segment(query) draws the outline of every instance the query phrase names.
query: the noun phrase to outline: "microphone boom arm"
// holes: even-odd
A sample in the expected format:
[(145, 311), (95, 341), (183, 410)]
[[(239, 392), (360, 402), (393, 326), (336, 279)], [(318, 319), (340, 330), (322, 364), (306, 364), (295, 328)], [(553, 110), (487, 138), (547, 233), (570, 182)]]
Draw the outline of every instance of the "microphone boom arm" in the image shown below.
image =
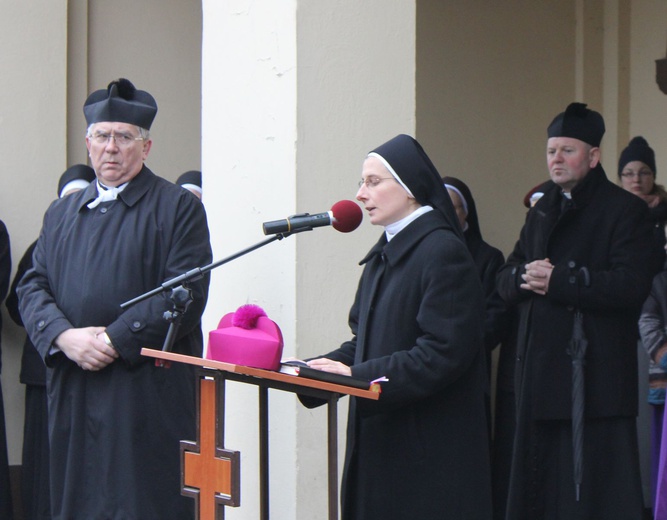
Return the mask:
[(293, 234), (299, 232), (312, 230), (312, 228), (302, 228), (289, 233), (279, 233), (234, 254), (205, 266), (195, 268), (183, 274), (169, 280), (154, 289), (121, 304), (120, 308), (125, 309), (139, 302), (156, 295), (188, 282), (200, 279), (204, 274), (211, 270), (234, 260), (266, 245), (276, 240), (280, 240)]

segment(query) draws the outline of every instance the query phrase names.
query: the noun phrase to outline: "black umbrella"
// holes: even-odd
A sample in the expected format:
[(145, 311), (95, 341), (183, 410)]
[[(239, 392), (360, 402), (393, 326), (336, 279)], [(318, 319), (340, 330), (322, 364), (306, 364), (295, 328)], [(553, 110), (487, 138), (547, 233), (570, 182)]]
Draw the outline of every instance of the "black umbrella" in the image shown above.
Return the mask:
[(576, 493), (576, 500), (579, 501), (583, 470), (584, 411), (584, 398), (585, 394), (584, 383), (584, 372), (585, 356), (588, 344), (583, 329), (583, 315), (579, 309), (574, 314), (573, 334), (571, 339), (569, 352), (572, 360), (572, 434), (573, 447), (574, 479)]
[[(583, 473), (584, 416), (585, 402), (585, 391), (584, 372), (585, 358), (588, 342), (585, 336), (583, 324), (583, 315), (579, 307), (574, 313), (573, 330), (569, 351), (572, 361), (572, 429), (573, 455), (573, 474), (577, 501), (580, 501), (580, 491)], [(585, 288), (590, 286), (590, 276), (587, 268), (583, 267), (578, 272), (578, 288), (583, 284)]]

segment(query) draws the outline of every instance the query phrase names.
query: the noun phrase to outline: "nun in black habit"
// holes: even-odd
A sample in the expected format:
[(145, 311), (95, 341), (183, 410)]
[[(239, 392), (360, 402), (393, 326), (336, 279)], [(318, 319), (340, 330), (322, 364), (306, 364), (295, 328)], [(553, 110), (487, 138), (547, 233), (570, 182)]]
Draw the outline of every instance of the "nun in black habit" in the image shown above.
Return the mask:
[(484, 331), (484, 340), (489, 381), (488, 410), (489, 423), (491, 424), (490, 388), (491, 374), (491, 353), (495, 348), (500, 347), (496, 383), (492, 452), (492, 472), (494, 519), (504, 519), (508, 489), (515, 420), (513, 378), (515, 351), (515, 339), (512, 335), (513, 311), (500, 296), (496, 287), (496, 275), (505, 260), (501, 251), (484, 241), (482, 237), (475, 201), (469, 188), (463, 181), (454, 177), (442, 177), (443, 182), (449, 192), (463, 230), (466, 243), (476, 265), (484, 291), (486, 304), (486, 311)]
[(498, 249), (485, 242), (482, 236), (475, 201), (469, 188), (464, 182), (457, 178), (447, 176), (442, 179), (454, 203), (454, 196), (458, 198), (459, 204), (454, 204), (457, 215), (462, 226), (465, 240), (476, 266), (482, 283), (486, 301), (486, 315), (484, 335), (484, 342), (488, 354), (502, 342), (507, 339), (511, 329), (511, 321), (508, 317), (508, 307), (497, 292), (495, 280), (497, 271), (505, 263), (503, 253)]
[(376, 518), (387, 520), (460, 518), (470, 520), (491, 519), (491, 504), (488, 431), (485, 408), (485, 368), (483, 342), (484, 297), (476, 267), (465, 244), (450, 198), (434, 165), (415, 139), (401, 134), (372, 151), (365, 159), (357, 199), (364, 205), (372, 224), (384, 226), (384, 233), (361, 262), (364, 268), (349, 318), (352, 337), (335, 350), (308, 363), (311, 367), (370, 380), (386, 375), (379, 401), (350, 398), (346, 452), (342, 486), (342, 519), (349, 520)]

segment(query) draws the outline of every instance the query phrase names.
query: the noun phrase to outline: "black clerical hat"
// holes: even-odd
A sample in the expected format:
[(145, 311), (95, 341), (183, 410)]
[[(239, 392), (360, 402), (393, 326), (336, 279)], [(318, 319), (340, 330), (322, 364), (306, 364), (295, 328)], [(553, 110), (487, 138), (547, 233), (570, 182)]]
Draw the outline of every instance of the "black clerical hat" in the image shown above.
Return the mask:
[(129, 80), (122, 78), (110, 83), (106, 89), (98, 90), (89, 95), (83, 107), (85, 117), (88, 125), (100, 122), (121, 122), (136, 125), (143, 129), (149, 130), (157, 112), (157, 105), (155, 100), (149, 93), (137, 89)]
[(556, 137), (563, 137), (574, 138), (585, 142), (594, 147), (599, 147), (602, 138), (605, 132), (605, 126), (603, 118), (598, 112), (588, 109), (586, 104), (576, 102), (569, 104), (565, 111), (556, 116), (548, 127), (547, 133), (549, 138)]

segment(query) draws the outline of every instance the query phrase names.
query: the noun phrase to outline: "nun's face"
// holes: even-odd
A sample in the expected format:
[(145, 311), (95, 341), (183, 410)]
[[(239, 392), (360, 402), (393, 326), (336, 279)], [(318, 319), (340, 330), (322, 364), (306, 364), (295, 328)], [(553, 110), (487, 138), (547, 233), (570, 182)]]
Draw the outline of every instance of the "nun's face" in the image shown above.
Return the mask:
[(447, 190), (449, 194), (456, 213), (458, 219), (462, 229), (465, 229), (467, 214), (462, 200), (458, 193), (448, 188)]
[(357, 200), (363, 203), (365, 209), (368, 213), (372, 225), (386, 226), (398, 221), (407, 216), (417, 209), (419, 205), (395, 179), (378, 158), (374, 157), (367, 157), (363, 164), (362, 173), (362, 183), (356, 195)]

